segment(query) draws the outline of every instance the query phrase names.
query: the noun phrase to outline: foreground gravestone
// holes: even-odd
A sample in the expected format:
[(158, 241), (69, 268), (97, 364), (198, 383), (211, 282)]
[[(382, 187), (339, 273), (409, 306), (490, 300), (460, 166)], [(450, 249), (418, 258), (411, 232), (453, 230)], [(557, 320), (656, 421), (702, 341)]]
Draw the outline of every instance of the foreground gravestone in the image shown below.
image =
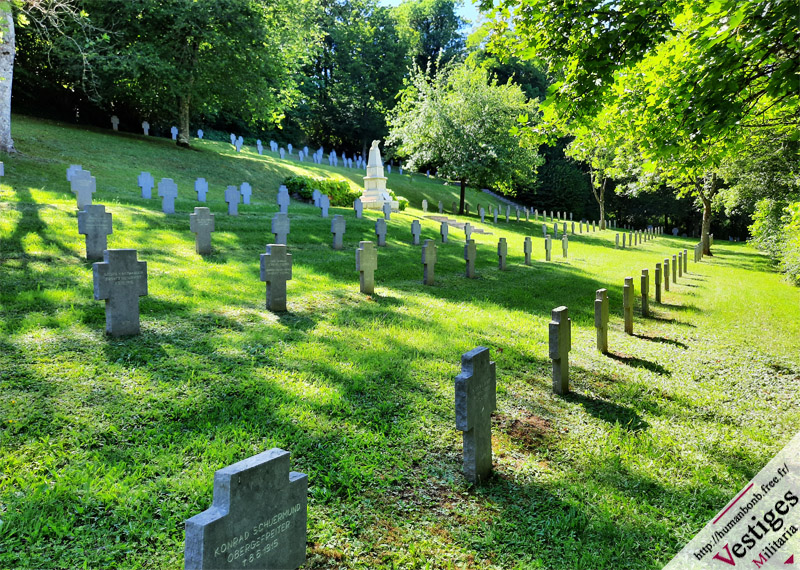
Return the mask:
[(239, 190), (236, 186), (231, 185), (226, 188), (224, 196), (225, 201), (228, 205), (228, 214), (232, 216), (238, 216), (238, 205), (240, 201), (241, 197)]
[(525, 265), (532, 265), (531, 259), (532, 249), (532, 240), (530, 236), (525, 237), (523, 250), (524, 250)]
[(549, 235), (545, 235), (545, 244), (546, 261), (551, 261), (551, 256), (552, 244), (551, 239)]
[(354, 202), (354, 208), (355, 214), (357, 219), (362, 219), (363, 215), (363, 204), (360, 198), (356, 198)]
[(290, 453), (278, 448), (273, 448), (217, 471), (214, 476), (214, 486), (212, 507), (186, 521), (184, 570), (238, 569), (251, 568), (278, 570), (295, 569), (304, 564), (306, 557), (308, 477), (302, 473), (290, 471)]
[(279, 212), (274, 215), (271, 221), (271, 232), (274, 234), (276, 243), (286, 245), (287, 243), (287, 237), (290, 232), (290, 221), (288, 214)]
[(278, 192), (277, 199), (277, 203), (279, 208), (279, 212), (284, 214), (288, 213), (288, 209), (290, 202), (290, 197), (287, 186), (281, 185)]
[(275, 312), (286, 312), (287, 292), (286, 282), (292, 279), (292, 255), (288, 253), (286, 245), (280, 244), (268, 244), (266, 248), (266, 253), (260, 255), (261, 266), (260, 277), (261, 281), (266, 283), (266, 306), (268, 310)]
[(411, 225), (412, 243), (414, 245), (420, 245), (421, 226), (419, 220), (413, 220)]
[(595, 308), (595, 326), (597, 334), (597, 350), (604, 354), (608, 353), (608, 342), (607, 338), (609, 314), (609, 302), (607, 289), (603, 288), (596, 291)]
[(477, 252), (475, 240), (471, 239), (466, 242), (464, 249), (464, 258), (466, 262), (466, 278), (476, 278), (475, 265)]
[(162, 212), (166, 214), (175, 214), (175, 200), (178, 194), (177, 184), (172, 179), (164, 178), (159, 181), (158, 188), (158, 196), (162, 198)]
[(447, 223), (448, 222), (441, 222), (440, 227), (440, 231), (441, 239), (442, 243), (447, 243), (448, 241), (449, 227)]
[(334, 215), (331, 222), (331, 232), (333, 235), (333, 239), (332, 248), (335, 250), (341, 250), (343, 247), (343, 237), (346, 230), (346, 221), (342, 215)]
[(195, 184), (195, 189), (197, 196), (197, 200), (201, 202), (206, 202), (206, 197), (208, 189), (208, 185), (207, 181), (203, 178), (197, 178)]
[(210, 213), (209, 207), (194, 207), (194, 213), (190, 215), (190, 231), (195, 234), (196, 250), (196, 254), (205, 255), (211, 253), (211, 233), (215, 228), (215, 215)]
[(496, 409), (496, 364), (490, 360), (490, 350), (484, 347), (478, 347), (462, 355), (461, 362), (461, 372), (455, 379), (455, 403), (456, 429), (463, 432), (463, 472), (466, 479), (473, 484), (484, 482), (490, 477), (492, 469), (491, 415)]
[(428, 209), (428, 203), (427, 199), (423, 199), (422, 202), (422, 209), (424, 213), (427, 213)]
[(105, 261), (93, 263), (94, 299), (105, 300), (106, 332), (114, 337), (140, 334), (139, 306), (139, 297), (147, 295), (147, 264), (137, 260), (137, 251), (133, 249), (105, 249), (103, 257)]
[(143, 130), (143, 134), (146, 136), (149, 136), (149, 131), (150, 127), (149, 122), (145, 121), (143, 121), (141, 125)]
[(633, 318), (634, 292), (633, 277), (627, 277), (624, 279), (623, 296), (624, 328), (626, 334), (633, 335)]
[(374, 244), (369, 241), (361, 241), (356, 251), (356, 269), (360, 275), (360, 289), (361, 293), (369, 295), (374, 294), (374, 273), (377, 268), (377, 251)]
[(386, 239), (387, 229), (386, 220), (383, 218), (378, 218), (375, 223), (375, 231), (377, 239), (377, 246), (381, 247), (386, 245)]
[(330, 200), (328, 195), (324, 194), (319, 197), (319, 205), (321, 212), (321, 218), (327, 218), (329, 214)]
[(566, 233), (564, 233), (562, 237), (562, 253), (565, 260), (568, 256), (568, 237)]
[(153, 176), (148, 172), (142, 171), (138, 177), (138, 184), (141, 189), (141, 195), (143, 199), (151, 199), (151, 192), (153, 187), (155, 183)]
[(105, 212), (105, 206), (101, 205), (87, 205), (84, 210), (78, 212), (77, 218), (78, 222), (78, 233), (85, 236), (86, 254), (86, 260), (102, 260), (104, 256), (104, 252), (107, 248), (107, 236), (113, 232), (112, 225), (112, 214)]
[(500, 237), (498, 243), (497, 249), (498, 257), (498, 266), (501, 271), (506, 269), (507, 249), (507, 243), (506, 238)]
[(437, 261), (437, 247), (434, 239), (426, 239), (422, 249), (423, 277), (423, 283), (426, 285), (433, 285), (435, 278), (435, 265)]
[(661, 303), (661, 274), (662, 272), (661, 263), (656, 263), (655, 270), (654, 278), (655, 292), (655, 299), (656, 303)]
[(96, 180), (89, 171), (81, 170), (74, 173), (70, 182), (71, 186), (71, 191), (76, 195), (77, 206), (79, 210), (83, 210), (87, 206), (92, 204), (93, 195), (96, 191)]
[(240, 185), (240, 193), (242, 197), (243, 204), (248, 205), (250, 204), (250, 198), (252, 194), (252, 188), (250, 184), (245, 182)]
[(642, 303), (641, 308), (643, 318), (649, 316), (649, 273), (648, 269), (643, 269), (642, 272), (640, 282), (640, 291)]
[(560, 306), (552, 310), (552, 319), (549, 325), (549, 355), (552, 360), (552, 371), (553, 393), (561, 395), (569, 394), (569, 353), (571, 349), (571, 321), (568, 317), (568, 310), (566, 306)]

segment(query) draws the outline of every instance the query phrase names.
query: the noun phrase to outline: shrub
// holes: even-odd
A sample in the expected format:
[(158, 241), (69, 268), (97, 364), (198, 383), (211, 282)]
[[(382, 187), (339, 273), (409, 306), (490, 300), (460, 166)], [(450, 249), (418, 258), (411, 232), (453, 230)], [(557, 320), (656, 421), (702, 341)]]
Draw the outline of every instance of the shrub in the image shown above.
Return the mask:
[(352, 189), (347, 181), (342, 179), (333, 179), (318, 177), (310, 177), (297, 175), (286, 178), (283, 183), (291, 193), (296, 193), (306, 200), (311, 200), (314, 190), (317, 190), (324, 194), (328, 195), (332, 206), (351, 206), (356, 198), (360, 197), (361, 192)]
[(800, 284), (800, 202), (790, 203), (769, 199), (762, 199), (757, 203), (753, 218), (753, 224), (749, 227), (752, 237), (751, 241), (760, 249), (766, 252), (779, 266), (781, 271), (787, 275), (794, 283)]
[(404, 211), (407, 207), (409, 203), (409, 200), (401, 196), (398, 196), (397, 199), (399, 203), (399, 209), (400, 211)]

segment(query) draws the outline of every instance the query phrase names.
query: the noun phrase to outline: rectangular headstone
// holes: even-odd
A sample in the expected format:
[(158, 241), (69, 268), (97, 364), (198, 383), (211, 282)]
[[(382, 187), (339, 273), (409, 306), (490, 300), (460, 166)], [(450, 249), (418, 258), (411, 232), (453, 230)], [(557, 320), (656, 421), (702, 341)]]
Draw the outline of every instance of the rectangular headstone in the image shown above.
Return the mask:
[(133, 249), (106, 249), (103, 256), (104, 261), (93, 264), (94, 299), (105, 300), (106, 332), (112, 336), (123, 336), (140, 334), (139, 297), (147, 295), (147, 264), (137, 260), (137, 251)]
[(643, 269), (641, 276), (640, 291), (642, 302), (641, 310), (643, 317), (649, 317), (649, 274), (648, 269)]
[(656, 263), (655, 270), (654, 278), (655, 292), (655, 299), (656, 303), (661, 303), (661, 287), (662, 267), (661, 263)]
[(571, 321), (568, 317), (568, 310), (566, 306), (560, 306), (552, 310), (552, 319), (549, 325), (549, 355), (552, 360), (552, 371), (553, 393), (560, 395), (569, 394), (569, 353), (571, 349)]
[(490, 360), (490, 350), (484, 347), (478, 347), (462, 355), (461, 364), (461, 372), (455, 379), (455, 397), (456, 429), (463, 432), (463, 470), (465, 478), (470, 482), (476, 484), (486, 481), (490, 477), (492, 470), (491, 416), (496, 409), (496, 364)]
[(524, 244), (524, 256), (525, 260), (524, 263), (529, 266), (532, 265), (531, 259), (532, 249), (532, 240), (530, 236), (525, 237)]
[(670, 278), (670, 274), (669, 259), (665, 258), (663, 262), (664, 280), (664, 290), (669, 292)]

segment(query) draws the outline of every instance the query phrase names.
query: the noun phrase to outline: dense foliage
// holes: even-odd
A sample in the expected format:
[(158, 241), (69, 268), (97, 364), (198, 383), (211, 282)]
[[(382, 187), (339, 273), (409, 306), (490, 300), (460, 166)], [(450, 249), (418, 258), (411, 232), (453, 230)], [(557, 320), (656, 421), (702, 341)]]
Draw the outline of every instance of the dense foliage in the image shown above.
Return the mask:
[(353, 190), (348, 182), (342, 179), (335, 179), (320, 177), (314, 177), (298, 175), (294, 175), (286, 178), (283, 183), (292, 194), (296, 193), (307, 201), (312, 199), (313, 191), (317, 190), (323, 194), (328, 195), (331, 206), (342, 206), (347, 207), (352, 206), (354, 201), (361, 196), (361, 192), (357, 190)]

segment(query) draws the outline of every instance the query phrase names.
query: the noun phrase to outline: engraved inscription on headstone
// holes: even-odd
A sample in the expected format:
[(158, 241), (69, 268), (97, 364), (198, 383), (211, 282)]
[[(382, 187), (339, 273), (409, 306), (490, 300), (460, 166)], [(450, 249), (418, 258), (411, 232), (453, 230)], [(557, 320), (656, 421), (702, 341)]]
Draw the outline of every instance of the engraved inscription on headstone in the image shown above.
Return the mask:
[(106, 332), (112, 336), (134, 335), (140, 333), (139, 304), (139, 297), (147, 295), (147, 264), (137, 260), (137, 251), (133, 249), (105, 249), (104, 254), (104, 261), (93, 263), (94, 299), (105, 300)]
[(266, 306), (268, 310), (275, 312), (286, 311), (287, 293), (286, 282), (292, 279), (292, 255), (288, 253), (286, 245), (280, 244), (268, 244), (266, 248), (266, 253), (260, 255), (261, 265), (260, 280), (266, 283)]

